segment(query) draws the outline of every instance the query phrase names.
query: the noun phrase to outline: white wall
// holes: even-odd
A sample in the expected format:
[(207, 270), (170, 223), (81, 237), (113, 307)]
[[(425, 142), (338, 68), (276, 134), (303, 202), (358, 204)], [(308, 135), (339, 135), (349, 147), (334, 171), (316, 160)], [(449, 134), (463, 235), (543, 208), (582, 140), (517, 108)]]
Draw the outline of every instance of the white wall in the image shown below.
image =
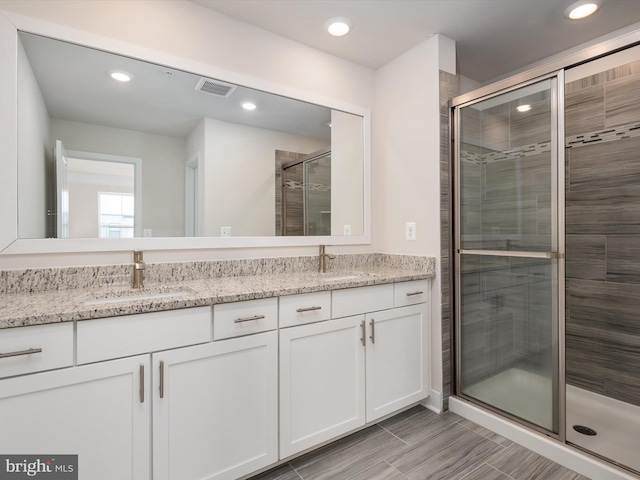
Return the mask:
[[(408, 254), (429, 255), (437, 258), (437, 272), (440, 267), (440, 220), (439, 69), (455, 67), (455, 44), (446, 37), (435, 35), (376, 71), (376, 92), (373, 129), (373, 222), (374, 250), (382, 252)], [(431, 317), (432, 325), (432, 387), (438, 392), (442, 392), (441, 303), (440, 275), (433, 280)], [(417, 222), (417, 239), (412, 241), (405, 240), (405, 222)]]
[(49, 137), (49, 116), (39, 87), (22, 44), (18, 38), (18, 115), (17, 119), (18, 143), (18, 154), (21, 159), (18, 168), (18, 193), (19, 197), (18, 218), (19, 233), (22, 238), (45, 238), (47, 221), (47, 187), (46, 182), (47, 162), (52, 161), (51, 144)]
[(70, 220), (69, 225), (69, 238), (96, 238), (99, 234), (99, 192), (116, 192), (129, 193), (133, 194), (133, 188), (122, 187), (111, 185), (89, 184), (83, 183), (69, 183), (69, 195), (70, 199), (69, 216)]
[[(372, 109), (374, 92), (374, 74), (372, 70), (321, 52), (186, 1), (160, 0), (132, 1), (128, 0), (92, 1), (80, 2), (72, 0), (0, 0), (0, 9), (103, 36), (228, 70), (239, 83), (242, 76), (289, 89), (293, 97), (298, 92)], [(247, 248), (239, 249), (150, 251), (145, 254), (145, 261), (152, 262), (292, 255), (316, 255), (317, 247), (288, 247), (284, 248)], [(99, 252), (87, 254), (27, 255), (0, 256), (0, 269), (123, 263), (131, 261), (130, 252)], [(332, 253), (363, 252), (373, 251), (370, 245), (331, 247)]]
[(331, 120), (332, 125), (331, 136), (331, 229), (332, 235), (343, 235), (345, 225), (350, 225), (352, 235), (363, 235), (363, 225), (362, 221), (364, 208), (363, 199), (364, 192), (363, 187), (364, 154), (362, 141), (363, 127), (360, 117), (333, 110)]
[(206, 118), (204, 134), (205, 144), (204, 162), (205, 166), (204, 236), (220, 236), (220, 226), (230, 226), (232, 236), (275, 236), (275, 150), (281, 150), (302, 153), (311, 153), (328, 146), (328, 141)]
[(121, 129), (55, 119), (51, 119), (51, 138), (62, 141), (66, 149), (88, 152), (142, 158), (142, 229), (152, 229), (153, 236), (182, 236), (184, 232), (184, 164), (187, 158), (187, 148), (185, 139)]

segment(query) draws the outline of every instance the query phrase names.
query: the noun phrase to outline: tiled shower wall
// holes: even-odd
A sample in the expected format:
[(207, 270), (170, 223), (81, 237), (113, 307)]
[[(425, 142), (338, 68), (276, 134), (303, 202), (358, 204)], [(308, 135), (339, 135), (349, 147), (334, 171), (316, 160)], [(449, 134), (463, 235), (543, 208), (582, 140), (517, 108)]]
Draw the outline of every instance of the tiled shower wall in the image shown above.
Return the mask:
[[(289, 188), (285, 190), (283, 186), (290, 182), (294, 183), (297, 182), (302, 183), (302, 164), (289, 168), (285, 173), (285, 179), (282, 178), (283, 172), (281, 166), (288, 162), (302, 158), (306, 155), (302, 153), (275, 150), (275, 180), (276, 204), (275, 208), (276, 214), (275, 223), (276, 221), (275, 229), (276, 235), (304, 235), (303, 216), (303, 194), (302, 189), (297, 189)], [(286, 225), (283, 226), (283, 220), (282, 216), (283, 210), (283, 194), (286, 195)]]
[(448, 399), (452, 392), (452, 357), (453, 353), (452, 342), (451, 293), (450, 284), (451, 280), (450, 269), (450, 254), (452, 247), (450, 240), (451, 224), (450, 167), (451, 152), (450, 121), (450, 108), (449, 101), (459, 94), (459, 77), (440, 70), (439, 75), (440, 117), (440, 187), (441, 197), (440, 206), (441, 238), (441, 311), (443, 383), (443, 408), (448, 410)]
[(566, 190), (566, 357), (567, 383), (640, 406), (640, 60), (566, 84), (566, 157), (567, 161)]

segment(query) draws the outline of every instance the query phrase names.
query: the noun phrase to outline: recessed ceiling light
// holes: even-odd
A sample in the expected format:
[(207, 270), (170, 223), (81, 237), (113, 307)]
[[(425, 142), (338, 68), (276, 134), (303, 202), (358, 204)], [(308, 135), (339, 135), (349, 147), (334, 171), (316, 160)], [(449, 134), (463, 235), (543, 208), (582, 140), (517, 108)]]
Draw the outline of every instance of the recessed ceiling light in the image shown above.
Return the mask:
[(122, 72), (114, 72), (110, 74), (110, 75), (112, 79), (122, 82), (127, 82), (131, 80), (130, 76)]
[(572, 20), (576, 20), (585, 18), (591, 15), (597, 11), (600, 6), (600, 0), (582, 0), (575, 3), (568, 7), (565, 11), (565, 16)]
[(330, 35), (335, 36), (343, 36), (349, 33), (352, 23), (349, 19), (342, 17), (337, 17), (329, 19), (325, 24), (325, 27)]
[(258, 107), (253, 103), (249, 102), (246, 102), (242, 104), (242, 108), (249, 111), (254, 110)]
[(531, 105), (527, 104), (525, 104), (517, 107), (516, 108), (517, 111), (520, 112), (527, 112), (531, 110), (532, 109)]

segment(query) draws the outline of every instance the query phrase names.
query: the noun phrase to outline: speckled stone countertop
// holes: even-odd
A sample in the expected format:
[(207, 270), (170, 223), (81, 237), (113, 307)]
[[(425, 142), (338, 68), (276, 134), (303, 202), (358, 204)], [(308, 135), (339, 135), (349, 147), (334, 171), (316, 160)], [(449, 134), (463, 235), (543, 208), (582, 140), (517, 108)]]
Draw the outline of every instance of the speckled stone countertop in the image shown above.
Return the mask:
[(435, 275), (435, 260), (430, 257), (415, 257), (418, 261), (406, 261), (407, 257), (386, 255), (374, 261), (341, 262), (330, 272), (323, 274), (307, 270), (296, 273), (287, 273), (273, 269), (277, 273), (265, 273), (237, 275), (217, 276), (212, 278), (182, 279), (173, 282), (151, 283), (143, 289), (134, 290), (125, 285), (110, 285), (97, 288), (44, 289), (0, 294), (0, 329), (15, 327), (46, 324), (169, 310), (288, 295), (366, 286), (430, 278)]

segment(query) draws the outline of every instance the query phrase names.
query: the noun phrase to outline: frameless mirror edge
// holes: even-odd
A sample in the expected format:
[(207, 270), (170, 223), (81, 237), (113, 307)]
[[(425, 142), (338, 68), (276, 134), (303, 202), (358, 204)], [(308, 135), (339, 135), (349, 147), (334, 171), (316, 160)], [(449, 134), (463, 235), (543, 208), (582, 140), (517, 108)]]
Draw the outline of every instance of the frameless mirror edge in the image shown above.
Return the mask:
[[(362, 245), (371, 243), (371, 115), (369, 109), (333, 99), (314, 93), (233, 72), (153, 50), (6, 11), (0, 11), (0, 64), (11, 66), (0, 73), (0, 141), (5, 147), (2, 163), (3, 171), (8, 173), (0, 178), (0, 199), (4, 207), (0, 210), (0, 255), (85, 252), (98, 251), (120, 251), (136, 249), (159, 250), (280, 247), (304, 246), (330, 243), (334, 245)], [(363, 117), (363, 193), (363, 235), (352, 236), (286, 237), (182, 237), (115, 239), (18, 239), (17, 144), (17, 38), (19, 31), (42, 35), (155, 63), (216, 78), (303, 101)]]

